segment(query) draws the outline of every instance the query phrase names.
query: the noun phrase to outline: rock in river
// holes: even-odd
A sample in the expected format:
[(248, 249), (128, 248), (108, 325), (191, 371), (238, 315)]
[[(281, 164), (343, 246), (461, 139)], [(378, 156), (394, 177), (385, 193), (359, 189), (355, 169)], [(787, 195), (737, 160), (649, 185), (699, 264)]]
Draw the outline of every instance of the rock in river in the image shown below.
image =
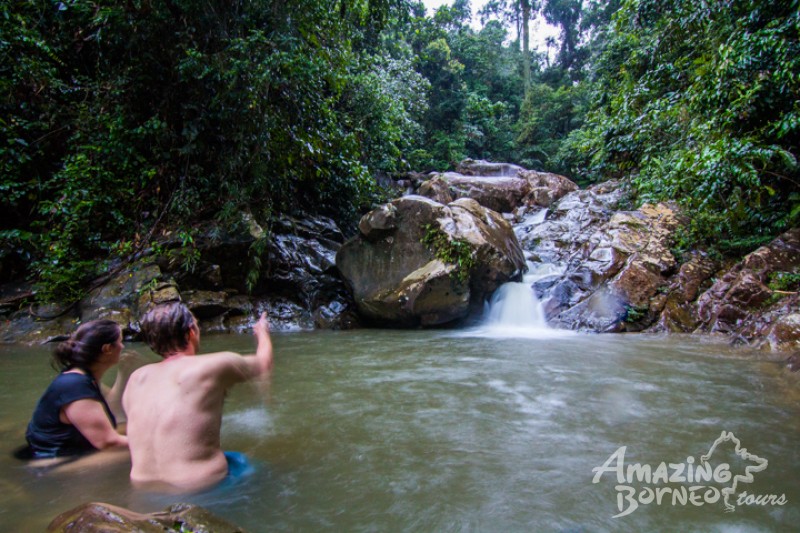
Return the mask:
[(337, 254), (336, 264), (353, 293), (360, 315), (379, 324), (398, 326), (437, 325), (464, 318), (468, 315), (472, 305), (478, 305), (502, 283), (519, 277), (525, 267), (522, 251), (509, 223), (499, 214), (478, 204), (475, 200), (463, 198), (445, 205), (427, 198), (411, 195), (384, 205), (362, 217), (358, 235), (345, 243)]

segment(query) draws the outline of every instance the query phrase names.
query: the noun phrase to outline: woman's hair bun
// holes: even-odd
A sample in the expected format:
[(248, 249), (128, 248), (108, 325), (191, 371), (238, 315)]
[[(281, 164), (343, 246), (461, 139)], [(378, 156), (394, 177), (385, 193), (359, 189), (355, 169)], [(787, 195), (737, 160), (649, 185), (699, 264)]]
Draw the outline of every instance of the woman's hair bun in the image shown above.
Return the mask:
[(116, 342), (120, 335), (120, 326), (111, 320), (95, 320), (83, 324), (66, 340), (58, 344), (53, 353), (53, 363), (57, 370), (61, 371), (76, 367), (86, 370), (97, 361), (101, 354), (104, 345)]
[(56, 365), (61, 370), (67, 369), (75, 366), (81, 360), (80, 353), (79, 342), (71, 338), (58, 344), (53, 353)]

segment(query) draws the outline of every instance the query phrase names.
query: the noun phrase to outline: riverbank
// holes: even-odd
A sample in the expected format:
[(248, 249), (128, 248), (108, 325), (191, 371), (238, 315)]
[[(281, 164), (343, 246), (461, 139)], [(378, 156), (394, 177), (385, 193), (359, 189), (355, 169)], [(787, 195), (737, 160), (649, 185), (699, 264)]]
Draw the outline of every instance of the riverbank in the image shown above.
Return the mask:
[[(166, 233), (159, 245), (145, 251), (134, 261), (119, 264), (89, 286), (86, 297), (70, 306), (32, 304), (36, 297), (28, 284), (9, 284), (0, 289), (0, 339), (5, 342), (38, 343), (56, 339), (74, 329), (77, 322), (108, 317), (121, 323), (127, 339), (138, 337), (138, 317), (156, 303), (179, 299), (187, 303), (208, 332), (239, 332), (247, 329), (256, 314), (267, 310), (275, 330), (348, 329), (378, 325), (382, 327), (453, 326), (473, 322), (500, 283), (520, 279), (522, 260), (553, 272), (532, 284), (533, 294), (543, 305), (547, 323), (567, 330), (612, 333), (639, 331), (720, 335), (735, 344), (787, 355), (794, 353), (800, 341), (800, 229), (793, 229), (741, 258), (723, 260), (701, 250), (678, 250), (679, 233), (691, 218), (671, 204), (644, 205), (632, 210), (625, 186), (615, 181), (580, 189), (563, 176), (528, 171), (513, 165), (465, 160), (455, 172), (412, 175), (394, 185), (403, 198), (364, 215), (357, 234), (347, 237), (331, 220), (323, 217), (282, 218), (267, 232), (245, 213), (235, 232), (212, 224), (199, 228), (191, 250), (196, 256), (190, 271), (181, 262), (186, 244)], [(343, 249), (360, 251), (366, 259), (348, 260), (347, 275), (342, 275)], [(421, 208), (400, 206), (424, 206), (430, 220), (418, 217)], [(419, 311), (414, 311), (415, 299), (422, 297)]]

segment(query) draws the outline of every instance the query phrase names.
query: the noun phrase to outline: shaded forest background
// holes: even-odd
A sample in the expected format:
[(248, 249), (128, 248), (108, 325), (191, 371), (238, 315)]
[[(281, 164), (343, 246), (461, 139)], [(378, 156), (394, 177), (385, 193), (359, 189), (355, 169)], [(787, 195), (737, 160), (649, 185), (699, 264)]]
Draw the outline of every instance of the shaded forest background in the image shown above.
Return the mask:
[[(193, 268), (196, 223), (213, 219), (222, 228), (243, 224), (243, 211), (265, 227), (282, 214), (331, 216), (345, 228), (384, 197), (379, 178), (414, 171), (446, 170), (465, 157), (490, 159), (563, 174), (582, 185), (617, 178), (629, 186), (635, 202), (675, 200), (692, 216), (675, 250), (703, 247), (713, 254), (742, 255), (796, 224), (800, 215), (800, 176), (797, 165), (800, 125), (800, 1), (731, 0), (494, 0), (480, 10), (481, 30), (471, 26), (469, 1), (457, 0), (427, 17), (422, 3), (405, 0), (127, 0), (3, 0), (0, 11), (0, 280), (34, 280), (40, 301), (78, 299), (87, 280), (155, 245), (166, 230), (181, 241), (180, 254), (186, 270)], [(530, 52), (525, 22), (539, 16), (559, 29), (559, 38), (548, 40), (548, 53)]]

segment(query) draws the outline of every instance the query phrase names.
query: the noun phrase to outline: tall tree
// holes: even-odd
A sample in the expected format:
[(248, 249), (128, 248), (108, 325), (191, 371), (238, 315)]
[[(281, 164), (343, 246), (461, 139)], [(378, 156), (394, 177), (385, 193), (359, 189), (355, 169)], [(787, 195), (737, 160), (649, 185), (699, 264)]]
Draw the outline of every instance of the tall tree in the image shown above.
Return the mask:
[(521, 62), (521, 67), (523, 75), (523, 91), (525, 95), (530, 91), (531, 83), (531, 64), (532, 60), (530, 52), (530, 25), (532, 14), (539, 8), (537, 0), (489, 0), (481, 11), (481, 17), (484, 22), (493, 15), (498, 16), (511, 23), (516, 29), (517, 40), (522, 51)]
[(568, 71), (572, 68), (577, 59), (577, 51), (580, 34), (580, 26), (583, 4), (583, 0), (545, 0), (542, 9), (542, 14), (548, 23), (558, 27), (560, 31), (560, 48), (558, 59), (561, 68)]

